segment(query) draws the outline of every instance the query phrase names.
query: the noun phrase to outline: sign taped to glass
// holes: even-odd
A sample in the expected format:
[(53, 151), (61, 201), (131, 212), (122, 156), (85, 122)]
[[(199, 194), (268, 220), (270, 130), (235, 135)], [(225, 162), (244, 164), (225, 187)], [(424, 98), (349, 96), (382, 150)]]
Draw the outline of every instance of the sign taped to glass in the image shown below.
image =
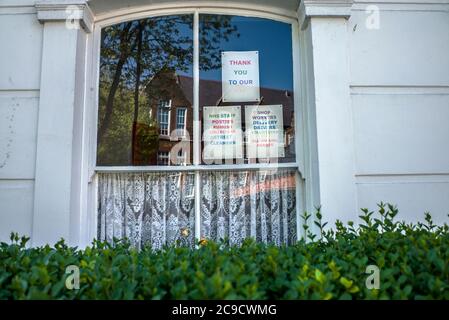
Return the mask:
[(273, 158), (284, 157), (283, 126), (283, 112), (282, 105), (255, 105), (251, 106), (245, 106), (246, 131), (248, 140), (247, 147), (247, 154), (248, 158)]
[(220, 107), (212, 106), (210, 107), (204, 107), (203, 111), (204, 130), (203, 134), (204, 146), (203, 160), (224, 159), (235, 159), (243, 157), (242, 132), (241, 127), (241, 106), (228, 106)]
[(223, 102), (235, 102), (260, 101), (259, 72), (259, 58), (258, 51), (224, 51), (222, 54), (222, 88)]

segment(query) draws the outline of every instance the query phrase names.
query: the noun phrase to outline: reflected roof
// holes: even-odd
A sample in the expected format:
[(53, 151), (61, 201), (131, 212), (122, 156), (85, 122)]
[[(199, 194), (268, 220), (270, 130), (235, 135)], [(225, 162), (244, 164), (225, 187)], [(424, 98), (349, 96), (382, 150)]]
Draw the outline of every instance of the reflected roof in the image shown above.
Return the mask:
[[(260, 90), (261, 100), (260, 104), (263, 105), (282, 104), (283, 106), (284, 125), (290, 125), (293, 106), (293, 93), (290, 91), (261, 87)], [(221, 81), (200, 79), (200, 102), (202, 106), (229, 105), (235, 105), (236, 103), (221, 103), (222, 89)], [(179, 84), (185, 96), (193, 106), (193, 78), (179, 75), (178, 78)], [(252, 103), (250, 102), (246, 105), (257, 104), (256, 102)]]

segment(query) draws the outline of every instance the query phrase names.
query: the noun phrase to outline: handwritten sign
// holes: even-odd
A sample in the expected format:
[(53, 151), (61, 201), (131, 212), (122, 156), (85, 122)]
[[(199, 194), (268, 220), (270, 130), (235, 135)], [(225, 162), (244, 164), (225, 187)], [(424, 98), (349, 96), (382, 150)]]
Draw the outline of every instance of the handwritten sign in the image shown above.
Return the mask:
[(260, 101), (259, 74), (259, 62), (258, 51), (227, 51), (222, 53), (222, 86), (223, 102), (235, 102), (256, 101)]
[(220, 159), (229, 159), (242, 158), (243, 156), (242, 134), (241, 125), (241, 106), (231, 106), (219, 107), (213, 106), (209, 107), (205, 106), (203, 109), (204, 133), (203, 131), (204, 148), (203, 157), (204, 160)]
[(282, 105), (257, 105), (253, 106), (246, 106), (245, 111), (246, 129), (248, 141), (247, 154), (249, 158), (273, 158), (284, 157), (283, 124), (283, 118)]

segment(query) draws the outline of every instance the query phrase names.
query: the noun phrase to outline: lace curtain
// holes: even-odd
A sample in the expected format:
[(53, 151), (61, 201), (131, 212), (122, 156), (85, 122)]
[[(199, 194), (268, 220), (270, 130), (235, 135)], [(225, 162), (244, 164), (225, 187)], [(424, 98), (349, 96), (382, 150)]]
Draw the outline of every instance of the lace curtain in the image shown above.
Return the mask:
[(115, 238), (128, 238), (132, 245), (138, 248), (145, 244), (149, 245), (153, 248), (159, 249), (165, 244), (170, 245), (177, 244), (187, 246), (194, 246), (194, 175), (186, 173), (166, 173), (104, 173), (99, 175), (99, 203), (98, 226), (98, 238), (112, 243)]
[(202, 174), (201, 217), (201, 237), (217, 240), (227, 238), (231, 244), (238, 245), (247, 237), (255, 238), (257, 242), (272, 243), (277, 245), (286, 244), (293, 244), (296, 240), (296, 197), (295, 172), (283, 170), (274, 173), (269, 171), (244, 171), (238, 172), (234, 171), (210, 172)]
[[(194, 201), (194, 173), (164, 172), (160, 173), (99, 173), (99, 191), (98, 238), (112, 243), (115, 238), (128, 238), (137, 249), (146, 244), (158, 250), (165, 244), (172, 245), (194, 246), (194, 228), (195, 222)], [(295, 175), (294, 171), (283, 170), (274, 173), (267, 171), (217, 171), (201, 173), (201, 237), (215, 240), (228, 239), (230, 244), (239, 245), (246, 237), (253, 237), (257, 241), (279, 245), (296, 243), (296, 218)]]

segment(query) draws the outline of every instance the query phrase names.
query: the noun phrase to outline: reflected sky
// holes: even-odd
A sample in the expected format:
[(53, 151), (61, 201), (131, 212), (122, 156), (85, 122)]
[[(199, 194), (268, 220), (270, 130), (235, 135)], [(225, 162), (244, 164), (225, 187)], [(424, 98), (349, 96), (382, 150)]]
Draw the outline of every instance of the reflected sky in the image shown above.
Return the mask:
[[(259, 51), (260, 86), (263, 87), (287, 90), (293, 90), (292, 42), (291, 25), (289, 24), (266, 19), (234, 16), (231, 21), (237, 28), (239, 36), (235, 34), (231, 35), (229, 41), (221, 41), (220, 45), (223, 51)], [(209, 71), (200, 71), (200, 75), (201, 79), (216, 80), (221, 81), (221, 68)]]

